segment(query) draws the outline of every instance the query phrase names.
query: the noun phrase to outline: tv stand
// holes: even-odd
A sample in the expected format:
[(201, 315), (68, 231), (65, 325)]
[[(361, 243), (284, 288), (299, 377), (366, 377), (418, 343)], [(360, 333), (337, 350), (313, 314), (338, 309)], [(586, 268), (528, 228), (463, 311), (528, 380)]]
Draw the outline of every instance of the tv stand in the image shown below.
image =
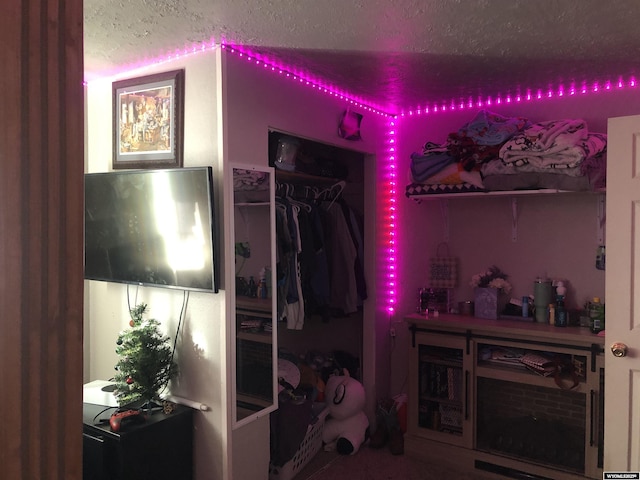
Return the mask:
[[(414, 313), (406, 317), (411, 335), (409, 372), (408, 425), (404, 451), (425, 460), (450, 461), (481, 478), (552, 478), (556, 480), (602, 479), (604, 425), (604, 372), (603, 337), (592, 334), (587, 328), (574, 327), (560, 328), (539, 323), (506, 319), (490, 320), (458, 315), (442, 315), (432, 319)], [(552, 360), (542, 372), (527, 367), (525, 361), (539, 360), (540, 356)]]
[(146, 414), (146, 422), (129, 426), (125, 431), (115, 433), (111, 430), (108, 419), (116, 409), (94, 404), (83, 403), (83, 480), (160, 480), (191, 479), (193, 470), (192, 462), (193, 410), (178, 404), (172, 413), (166, 414), (161, 411)]

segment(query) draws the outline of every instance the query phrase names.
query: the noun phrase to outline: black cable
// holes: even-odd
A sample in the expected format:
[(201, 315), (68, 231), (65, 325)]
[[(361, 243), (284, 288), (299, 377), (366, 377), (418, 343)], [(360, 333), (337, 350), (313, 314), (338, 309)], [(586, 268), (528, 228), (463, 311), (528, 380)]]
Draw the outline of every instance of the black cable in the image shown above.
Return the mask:
[(98, 417), (104, 413), (105, 412), (112, 409), (118, 409), (118, 407), (114, 407), (113, 406), (105, 408), (96, 414), (93, 419), (93, 424), (95, 425), (99, 425), (106, 422), (107, 421), (106, 419), (100, 420), (98, 423), (97, 421)]
[(189, 296), (189, 292), (185, 290), (183, 292), (183, 301), (180, 313), (178, 326), (177, 326), (171, 358), (171, 362), (173, 362), (173, 358), (176, 350), (176, 346), (179, 333), (181, 326), (182, 321), (185, 314), (185, 311)]
[[(126, 288), (127, 298), (127, 303), (129, 314), (131, 311), (130, 291), (129, 289), (131, 285), (127, 284), (127, 290)], [(135, 302), (137, 306), (138, 287), (140, 286), (136, 285), (136, 289)]]

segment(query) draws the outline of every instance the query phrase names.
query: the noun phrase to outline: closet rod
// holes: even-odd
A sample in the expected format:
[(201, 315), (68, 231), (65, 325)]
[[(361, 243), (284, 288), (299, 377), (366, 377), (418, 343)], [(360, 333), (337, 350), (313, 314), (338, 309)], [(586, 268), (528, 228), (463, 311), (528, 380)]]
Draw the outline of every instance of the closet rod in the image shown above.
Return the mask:
[(346, 185), (346, 181), (339, 181), (328, 187), (321, 187), (284, 182), (280, 182), (276, 181), (276, 195), (300, 199), (313, 200), (334, 200), (340, 197)]

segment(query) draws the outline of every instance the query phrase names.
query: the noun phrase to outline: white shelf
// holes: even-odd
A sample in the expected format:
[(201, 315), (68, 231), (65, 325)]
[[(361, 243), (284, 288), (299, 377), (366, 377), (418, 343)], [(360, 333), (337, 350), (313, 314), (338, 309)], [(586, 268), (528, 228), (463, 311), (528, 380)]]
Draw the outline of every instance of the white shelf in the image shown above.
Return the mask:
[(477, 192), (427, 193), (411, 195), (408, 197), (420, 204), (423, 200), (431, 201), (436, 200), (441, 200), (441, 209), (443, 225), (444, 238), (445, 242), (449, 240), (449, 215), (448, 200), (453, 199), (475, 198), (506, 197), (511, 199), (512, 229), (512, 242), (518, 242), (518, 203), (517, 198), (525, 196), (562, 195), (599, 195), (600, 197), (598, 204), (596, 223), (596, 234), (598, 245), (604, 244), (604, 234), (606, 218), (605, 213), (605, 197), (606, 193), (605, 189), (600, 189), (593, 191), (579, 191), (552, 189), (493, 191)]
[(537, 189), (535, 190), (519, 190), (497, 191), (467, 192), (462, 192), (458, 193), (454, 192), (450, 193), (430, 193), (410, 195), (409, 198), (419, 201), (426, 200), (451, 199), (458, 198), (484, 197), (515, 196), (531, 196), (553, 194), (600, 194), (605, 193), (604, 190), (592, 191), (579, 191), (552, 189)]
[(233, 204), (237, 207), (245, 207), (264, 206), (270, 206), (270, 202), (242, 202)]

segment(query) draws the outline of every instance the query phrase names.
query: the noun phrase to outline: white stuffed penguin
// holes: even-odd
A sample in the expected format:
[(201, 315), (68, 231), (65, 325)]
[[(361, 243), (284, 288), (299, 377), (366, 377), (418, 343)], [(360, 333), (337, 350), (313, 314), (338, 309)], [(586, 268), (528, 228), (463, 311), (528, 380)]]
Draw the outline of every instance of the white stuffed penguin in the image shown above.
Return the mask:
[(324, 423), (322, 438), (325, 452), (336, 450), (343, 455), (354, 455), (368, 438), (368, 430), (369, 424), (368, 419), (363, 410), (365, 403), (365, 391), (361, 383), (349, 376), (349, 371), (344, 369), (345, 376), (333, 376), (328, 379), (325, 388), (325, 400), (329, 415)]

